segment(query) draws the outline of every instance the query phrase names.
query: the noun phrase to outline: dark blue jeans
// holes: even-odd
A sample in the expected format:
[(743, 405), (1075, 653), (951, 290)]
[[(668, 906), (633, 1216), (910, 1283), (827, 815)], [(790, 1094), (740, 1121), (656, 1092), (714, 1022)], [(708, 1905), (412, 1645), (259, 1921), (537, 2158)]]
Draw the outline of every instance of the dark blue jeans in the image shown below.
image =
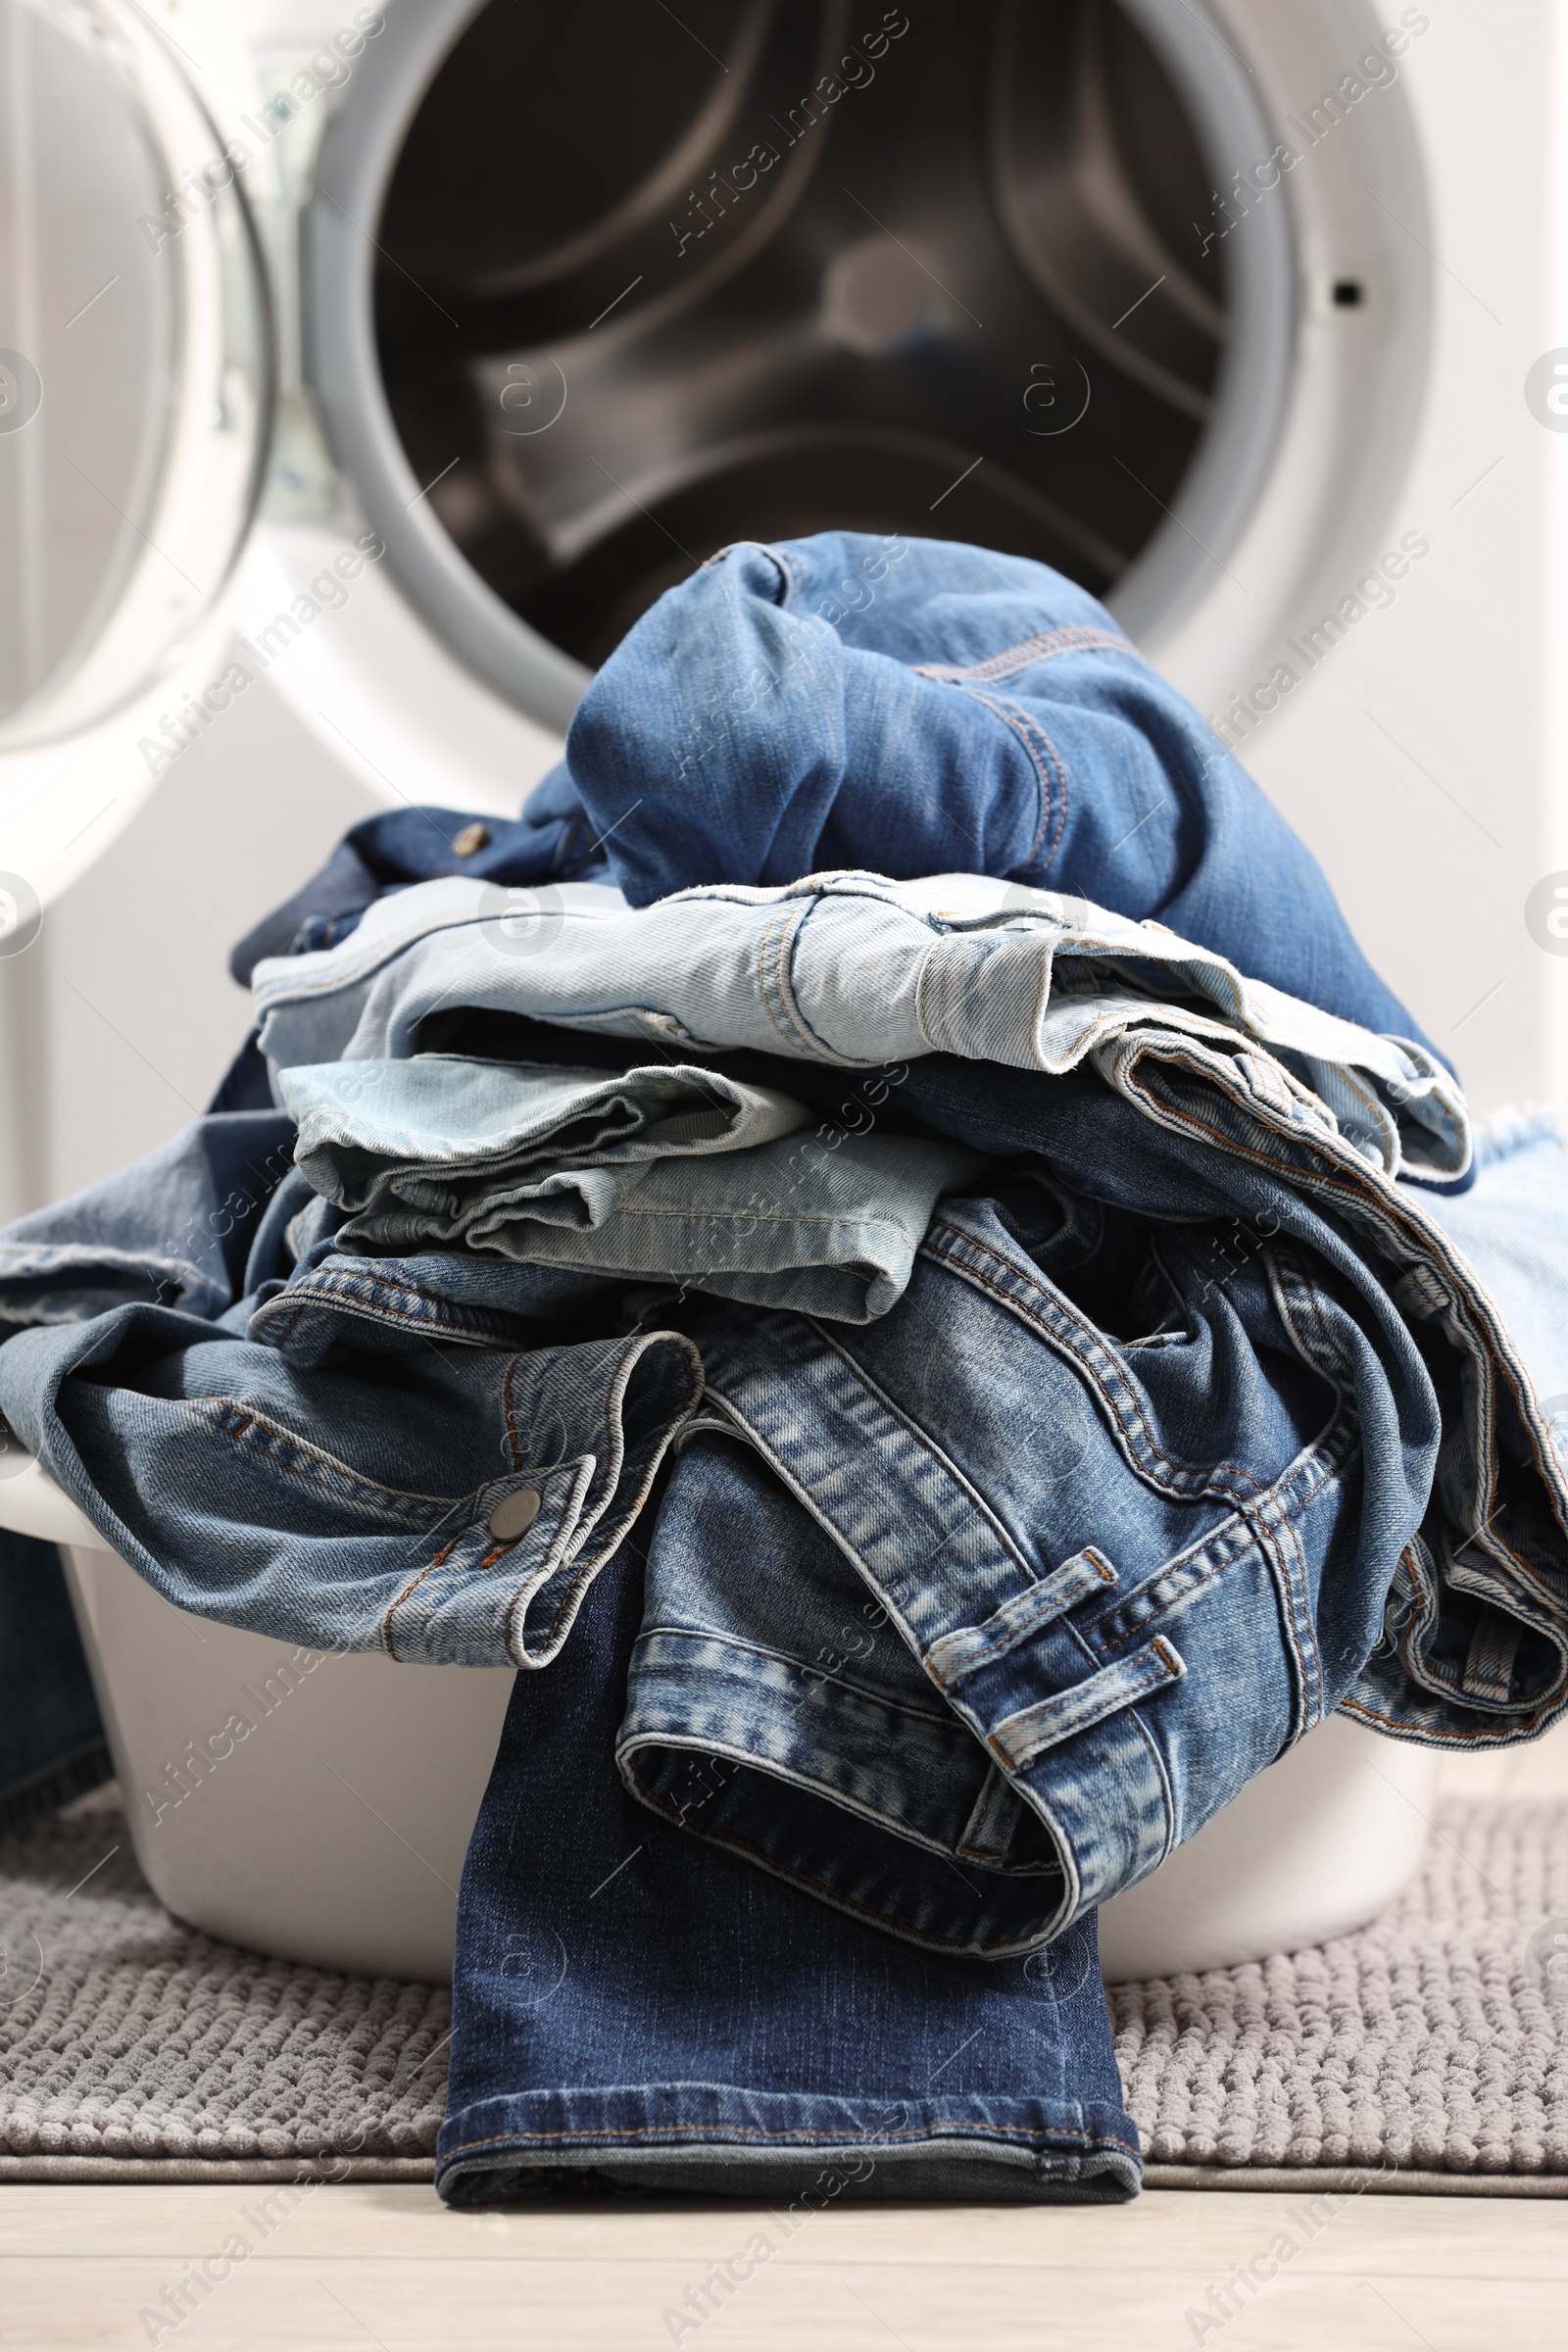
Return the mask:
[(109, 1777), (111, 1766), (86, 1663), (69, 1600), (60, 1560), (54, 1546), (0, 1530), (0, 1836), (19, 1830)]
[(944, 2197), (973, 2201), (1117, 2201), (1137, 2191), (1138, 2134), (1122, 2108), (1091, 1913), (1050, 1948), (999, 1965), (917, 1952), (803, 1896), (647, 1812), (623, 1787), (612, 1756), (643, 1602), (643, 1559), (629, 1542), (597, 1581), (566, 1648), (547, 1675), (520, 1675), (463, 1876), (459, 1917), (448, 2117), (439, 2139), (437, 2185), (449, 2202), (474, 2203), (597, 2176), (628, 2188), (673, 2188), (788, 2201), (794, 2208), (749, 2255), (761, 2262), (806, 2216), (845, 2197)]

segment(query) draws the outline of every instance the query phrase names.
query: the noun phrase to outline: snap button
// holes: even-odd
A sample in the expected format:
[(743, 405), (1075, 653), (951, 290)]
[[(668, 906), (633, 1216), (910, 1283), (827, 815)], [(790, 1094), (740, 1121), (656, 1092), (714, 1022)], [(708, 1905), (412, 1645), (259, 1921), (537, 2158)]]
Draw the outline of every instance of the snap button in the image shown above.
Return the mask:
[(538, 1492), (530, 1488), (522, 1488), (503, 1497), (490, 1514), (488, 1525), (490, 1535), (498, 1541), (509, 1542), (520, 1537), (532, 1525), (541, 1507), (541, 1497)]
[(481, 822), (475, 821), (462, 828), (453, 841), (454, 853), (461, 858), (471, 857), (489, 845), (491, 837), (488, 827)]

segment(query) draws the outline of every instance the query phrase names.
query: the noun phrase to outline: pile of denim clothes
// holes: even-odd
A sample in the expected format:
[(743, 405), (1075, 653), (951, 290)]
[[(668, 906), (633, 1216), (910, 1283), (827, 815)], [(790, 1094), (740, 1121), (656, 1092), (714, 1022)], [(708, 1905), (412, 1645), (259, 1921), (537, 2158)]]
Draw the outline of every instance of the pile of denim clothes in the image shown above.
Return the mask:
[(1361, 956), (1317, 865), (1260, 793), (1088, 596), (1038, 564), (951, 544), (831, 535), (725, 550), (647, 613), (587, 691), (559, 767), (511, 824), (419, 808), (372, 818), (236, 954), (258, 1025), (211, 1113), (143, 1163), (0, 1234), (0, 1411), (119, 1553), (178, 1606), (310, 1645), (521, 1670), (463, 1882), (442, 2193), (468, 2201), (571, 2180), (756, 2194), (1110, 2199), (1137, 2189), (1138, 2138), (1121, 2105), (1096, 1954), (1095, 1916), (1330, 1712), (1450, 1749), (1534, 1737), (1565, 1704), (1568, 1491), (1551, 1425), (1568, 1393), (1568, 1156), (1544, 1118), (1477, 1141), (1456, 1076)]

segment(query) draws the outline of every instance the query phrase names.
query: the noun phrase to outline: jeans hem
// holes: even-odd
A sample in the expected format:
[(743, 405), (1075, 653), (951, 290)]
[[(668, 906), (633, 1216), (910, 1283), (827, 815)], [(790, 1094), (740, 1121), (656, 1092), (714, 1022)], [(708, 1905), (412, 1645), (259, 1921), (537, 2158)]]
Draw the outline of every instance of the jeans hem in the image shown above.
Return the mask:
[(976, 2094), (948, 2101), (841, 2099), (812, 2094), (758, 2092), (720, 2084), (677, 2083), (570, 2092), (539, 2091), (474, 2102), (449, 2116), (438, 2142), (436, 2187), (448, 2202), (472, 2203), (543, 2188), (580, 2184), (586, 2175), (631, 2187), (744, 2196), (816, 2191), (823, 2207), (845, 2195), (982, 2202), (1042, 2200), (1117, 2201), (1137, 2193), (1142, 2170), (1136, 2131), (1117, 2108)]

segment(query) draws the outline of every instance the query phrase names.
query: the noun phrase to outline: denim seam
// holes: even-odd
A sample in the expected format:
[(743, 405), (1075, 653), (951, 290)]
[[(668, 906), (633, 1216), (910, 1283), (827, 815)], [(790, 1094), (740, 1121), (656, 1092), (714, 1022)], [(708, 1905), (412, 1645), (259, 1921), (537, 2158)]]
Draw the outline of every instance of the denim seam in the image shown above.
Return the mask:
[[(758, 982), (763, 1009), (788, 1052), (803, 1046), (814, 1059), (822, 1054), (817, 1042), (802, 1024), (784, 969), (788, 951), (787, 935), (801, 926), (805, 901), (784, 901), (764, 926), (758, 947)], [(783, 1026), (775, 1010), (775, 1000), (789, 1027)]]
[[(1148, 1025), (1155, 1019), (1182, 1019), (1186, 1025), (1182, 1029), (1162, 1028), (1154, 1034), (1160, 1038), (1178, 1037), (1184, 1045), (1197, 1044), (1211, 1052), (1220, 1050), (1207, 1044), (1207, 1033), (1235, 1041), (1239, 1031), (1257, 1042), (1265, 1053), (1272, 1051), (1252, 1027), (1238, 989), (1230, 981), (1233, 1018), (1227, 1018), (1224, 1009), (1205, 997), (1202, 1006), (1154, 1005), (1150, 1000), (1125, 996), (1112, 998), (1113, 1010), (1096, 1012), (1081, 1030), (1069, 1062), (1049, 1066), (1054, 1069), (1075, 1067), (1090, 1056), (1142, 1051), (1149, 1043)], [(1114, 1091), (1122, 1092), (1113, 1078), (1102, 1072)], [(1121, 959), (1119, 955), (1101, 957), (1102, 963)], [(1200, 1075), (1211, 1081), (1211, 1072), (1200, 1070)]]
[(427, 1577), (442, 1566), (462, 1540), (465, 1530), (460, 1529), (425, 1567), (415, 1576), (387, 1608), (381, 1624), (382, 1641), (388, 1655), (394, 1662), (400, 1662), (392, 1634), (392, 1623), (397, 1610)]
[(1412, 1733), (1407, 1719), (1387, 1712), (1351, 1695), (1341, 1701), (1339, 1711), (1379, 1726), (1392, 1737), (1402, 1739), (1412, 1743), (1432, 1747), (1478, 1745), (1514, 1748), (1532, 1737), (1538, 1722), (1544, 1732), (1562, 1717), (1561, 1690), (1553, 1697), (1538, 1704), (1529, 1716), (1503, 1727), (1470, 1730), (1444, 1725), (1423, 1724), (1417, 1733)]
[(719, 1629), (657, 1623), (642, 1626), (637, 1638), (638, 1644), (660, 1638), (685, 1642), (701, 1642), (796, 1670), (813, 1687), (828, 1683), (854, 1699), (948, 1729), (954, 1720), (950, 1709), (944, 1705), (926, 1709), (868, 1685), (858, 1685), (832, 1670), (816, 1665), (807, 1666), (805, 1661), (791, 1654)]
[[(941, 953), (948, 933), (933, 942), (923, 957), (915, 986), (916, 1017), (921, 1034), (935, 1051), (952, 1050), (946, 1031), (946, 997), (949, 959)], [(929, 1000), (933, 970), (936, 974), (937, 1004), (933, 1013)]]
[(914, 664), (915, 673), (943, 682), (960, 684), (970, 679), (988, 682), (1035, 664), (1079, 652), (1107, 651), (1137, 657), (1137, 649), (1124, 637), (1088, 624), (1068, 624), (1036, 636), (976, 663), (967, 665)]
[(991, 1759), (977, 1797), (959, 1837), (956, 1851), (963, 1857), (997, 1870), (1003, 1868), (1000, 1858), (1004, 1852), (1022, 1804), (1009, 1775)]
[[(194, 1418), (238, 1447), (246, 1444), (247, 1432), (254, 1428), (264, 1432), (285, 1449), (284, 1455), (270, 1451), (267, 1461), (284, 1475), (324, 1484), (319, 1474), (327, 1474), (333, 1482), (349, 1488), (416, 1528), (422, 1515), (418, 1505), (437, 1507), (443, 1518), (453, 1507), (453, 1498), (389, 1489), (369, 1479), (267, 1415), (232, 1402), (215, 1399), (188, 1400)], [(261, 1452), (259, 1445), (246, 1449)]]
[[(1340, 1082), (1366, 1109), (1374, 1122), (1386, 1124), (1388, 1116), (1386, 1109), (1373, 1090), (1359, 1081), (1353, 1065), (1348, 1060), (1336, 1066), (1336, 1074)], [(1325, 1102), (1324, 1107), (1327, 1111), (1330, 1107)]]
[[(920, 1252), (998, 1299), (1003, 1306), (1039, 1331), (1043, 1340), (1105, 1399), (1114, 1431), (1123, 1435), (1130, 1453), (1132, 1436), (1125, 1429), (1111, 1385), (1026, 1297), (1018, 1297), (980, 1267), (967, 1264), (938, 1237), (945, 1235), (1002, 1267), (1020, 1288), (1030, 1281), (1018, 1268), (977, 1238), (940, 1221), (934, 1222)], [(1236, 1464), (1182, 1465), (1166, 1454), (1155, 1442), (1137, 1387), (1124, 1367), (1116, 1366), (1142, 1433), (1143, 1446), (1168, 1476), (1135, 1459), (1131, 1466), (1162, 1492), (1183, 1502), (1215, 1493), (1237, 1507), (1262, 1491), (1261, 1481)], [(1088, 1335), (1099, 1336), (1063, 1293), (1054, 1296), (1039, 1285), (1030, 1285), (1054, 1314)]]
[[(612, 1213), (616, 1221), (640, 1218), (650, 1223), (681, 1220), (720, 1228), (749, 1219), (754, 1229), (765, 1223), (782, 1230), (792, 1228), (835, 1230), (851, 1233), (887, 1233), (898, 1239), (906, 1238), (909, 1229), (895, 1215), (796, 1210), (780, 1215), (765, 1207), (760, 1210), (750, 1207), (696, 1209), (687, 1206), (650, 1207), (637, 1205), (638, 1196), (634, 1191)], [(525, 1211), (520, 1219), (501, 1218), (494, 1221), (499, 1225), (528, 1221)], [(583, 1228), (551, 1228), (555, 1231), (588, 1231)]]
[[(1450, 1294), (1443, 1319), (1458, 1343), (1472, 1372), (1484, 1445), (1477, 1448), (1477, 1506), (1484, 1520), (1497, 1483), (1494, 1397), (1498, 1371), (1483, 1342), (1488, 1327), (1484, 1305), (1460, 1300), (1461, 1284), (1446, 1284)], [(1426, 1255), (1434, 1254), (1433, 1240), (1411, 1223), (1410, 1212), (1399, 1199), (1384, 1200), (1369, 1167), (1355, 1186), (1333, 1169), (1307, 1171), (1308, 1187), (1350, 1201), (1352, 1210), (1378, 1231), (1390, 1255), (1403, 1265), (1407, 1254), (1425, 1245)], [(1407, 1673), (1416, 1686), (1441, 1701), (1462, 1697), (1462, 1687), (1436, 1679), (1429, 1659), (1418, 1668), (1407, 1646), (1400, 1646)], [(1533, 1592), (1538, 1579), (1528, 1563), (1498, 1539), (1491, 1541), (1512, 1566), (1515, 1581)], [(1276, 1162), (1254, 1148), (1225, 1138), (1222, 1147), (1278, 1174)], [(1530, 1418), (1513, 1369), (1504, 1358), (1500, 1366), (1528, 1429)], [(1209, 1124), (1186, 1111), (1168, 1114), (1213, 1138)], [(1329, 1150), (1329, 1138), (1313, 1139), (1316, 1150)], [(1562, 1654), (1561, 1634), (1548, 1634)], [(1407, 1261), (1419, 1268), (1423, 1259), (1413, 1255)]]
[[(1289, 1512), (1272, 1519), (1242, 1504), (1238, 1514), (1267, 1567), (1274, 1592), (1284, 1646), (1292, 1663), (1294, 1737), (1298, 1739), (1314, 1719), (1311, 1690), (1320, 1689), (1320, 1665), (1309, 1671), (1298, 1620), (1298, 1596), (1310, 1626), (1311, 1614), (1304, 1588), (1304, 1556), (1295, 1539)], [(1275, 1281), (1272, 1257), (1265, 1244), (1259, 1248), (1274, 1302), (1289, 1336), (1297, 1340)], [(1284, 1547), (1287, 1543), (1302, 1569), (1303, 1580), (1299, 1594)], [(1264, 1501), (1277, 1495), (1281, 1481), (1276, 1481)], [(1343, 1391), (1332, 1381), (1337, 1402), (1343, 1402)], [(1321, 1430), (1312, 1451), (1320, 1451), (1324, 1437)], [(1333, 1427), (1338, 1414), (1331, 1412), (1327, 1427)], [(1159, 1254), (1157, 1241), (1152, 1247), (1155, 1257)], [(1306, 1352), (1297, 1341), (1298, 1352)]]
[[(1341, 1444), (1348, 1425), (1337, 1416), (1319, 1445), (1298, 1456), (1279, 1481), (1252, 1504), (1239, 1504), (1225, 1520), (1164, 1562), (1133, 1589), (1086, 1622), (1082, 1630), (1094, 1657), (1102, 1658), (1167, 1615), (1171, 1609), (1200, 1595), (1254, 1549), (1266, 1549), (1263, 1522), (1256, 1515), (1271, 1508), (1279, 1526), (1295, 1522), (1314, 1504), (1327, 1482), (1339, 1475), (1345, 1456)], [(1183, 1579), (1180, 1590), (1161, 1605), (1148, 1604), (1148, 1613), (1135, 1616), (1150, 1590), (1174, 1575)], [(1296, 1491), (1291, 1499), (1282, 1499), (1293, 1487)]]
[[(686, 1358), (688, 1393), (677, 1416), (672, 1416), (663, 1442), (651, 1444), (646, 1471), (635, 1496), (611, 1524), (612, 1542), (597, 1552), (579, 1556), (573, 1575), (569, 1572), (555, 1613), (545, 1633), (542, 1657), (533, 1660), (526, 1650), (519, 1656), (515, 1644), (517, 1609), (526, 1590), (530, 1600), (551, 1578), (569, 1566), (564, 1559), (547, 1561), (545, 1573), (531, 1589), (520, 1585), (506, 1611), (506, 1649), (520, 1671), (547, 1662), (564, 1617), (567, 1629), (584, 1592), (642, 1510), (669, 1442), (680, 1422), (700, 1404), (705, 1386), (701, 1366)], [(607, 1401), (606, 1424), (613, 1411), (617, 1419), (632, 1371), (647, 1348), (625, 1352)], [(586, 1541), (617, 1489), (629, 1459), (635, 1462), (638, 1449), (626, 1450), (623, 1431), (613, 1481), (585, 1532)], [(582, 1500), (586, 1490), (578, 1489), (578, 1525), (582, 1525)]]
[(956, 1484), (1021, 1575), (1027, 1588), (1041, 1581), (1021, 1547), (960, 1464), (880, 1386), (844, 1345), (813, 1316), (804, 1317), (818, 1341), (833, 1352), (856, 1380)]
[[(517, 1588), (507, 1613), (507, 1651), (520, 1672), (548, 1664), (564, 1617), (568, 1628), (582, 1597), (614, 1549), (620, 1531), (619, 1522), (614, 1523), (615, 1540), (596, 1552), (581, 1553), (566, 1578), (554, 1615), (545, 1633), (542, 1656), (535, 1658), (525, 1650), (520, 1656), (514, 1645), (514, 1623), (518, 1602), (522, 1599), (524, 1588)], [(624, 1523), (629, 1525), (636, 1517), (659, 1466), (657, 1456)], [(562, 1562), (550, 1571), (555, 1574), (567, 1563)]]
[[(690, 1753), (706, 1759), (717, 1759), (812, 1797), (856, 1818), (901, 1843), (947, 1861), (963, 1849), (956, 1839), (947, 1840), (913, 1827), (904, 1816), (857, 1799), (840, 1784), (809, 1772), (796, 1758), (787, 1763), (734, 1744), (720, 1737), (670, 1730), (641, 1732), (616, 1750), (616, 1762), (624, 1777), (629, 1771), (648, 1799), (683, 1828), (713, 1839), (726, 1838), (752, 1851), (771, 1853), (771, 1849), (756, 1847), (733, 1831), (723, 1831), (695, 1821), (698, 1806), (670, 1806), (667, 1800), (654, 1798), (637, 1766), (645, 1754)], [(998, 1870), (998, 1876), (1012, 1880), (1060, 1879), (1059, 1862), (1033, 1869)], [(793, 1868), (772, 1855), (775, 1867), (786, 1870)], [(976, 1761), (989, 1769), (991, 1758), (982, 1755)], [(965, 1816), (965, 1828), (972, 1815), (972, 1806)]]
[[(1035, 769), (1039, 793), (1039, 810), (1034, 840), (1027, 855), (1014, 870), (1027, 871), (1037, 866), (1042, 873), (1050, 869), (1064, 831), (1067, 807), (1067, 780), (1059, 755), (1030, 712), (965, 684), (959, 689), (1003, 721), (1022, 745)], [(1046, 834), (1051, 824), (1054, 803), (1047, 763), (1056, 777), (1055, 826), (1049, 853), (1042, 857)]]
[[(785, 903), (796, 916), (789, 937), (778, 954), (777, 989), (789, 1019), (809, 1055), (836, 1068), (869, 1072), (887, 1063), (855, 1058), (839, 1048), (833, 1046), (814, 1030), (794, 989), (794, 963), (804, 936), (812, 918), (826, 907), (848, 898), (887, 905), (884, 894), (869, 890), (846, 891), (816, 887), (808, 892), (795, 885)], [(894, 910), (912, 924), (919, 919), (895, 904)]]
[[(555, 2142), (575, 2139), (664, 2139), (696, 2132), (770, 2142), (821, 2142), (822, 2132), (807, 2128), (771, 2132), (728, 2123), (704, 2126), (604, 2126), (547, 2132), (508, 2132), (462, 2143), (441, 2157), (443, 2168), (464, 2154), (523, 2141)], [(1086, 2146), (1115, 2146), (1141, 2159), (1142, 2149), (1109, 2132), (1092, 2132), (1053, 2124), (1043, 2132), (1024, 2128), (954, 2122), (942, 2119), (923, 2129), (908, 2129), (863, 2136), (864, 2145), (877, 2146), (900, 2140), (921, 2141), (940, 2135), (1002, 2140), (1021, 2145), (1039, 2144), (1042, 2139), (1077, 2141)], [(850, 2141), (830, 2141), (828, 2145), (861, 2145), (862, 2134)], [(996, 2093), (976, 2091), (975, 2098), (993, 2098)], [(812, 2094), (766, 2093), (780, 2098)], [(741, 2097), (756, 2095), (739, 2089)]]
[[(459, 1310), (431, 1305), (419, 1312), (355, 1297), (352, 1289), (331, 1287), (313, 1278), (295, 1292), (293, 1304), (283, 1313), (269, 1312), (272, 1301), (259, 1309), (252, 1322), (277, 1334), (262, 1343), (279, 1348), (292, 1338), (303, 1315), (312, 1308), (351, 1315), (354, 1319), (408, 1331), (430, 1341), (443, 1338), (462, 1344), (482, 1346), (504, 1344), (514, 1336), (501, 1318), (486, 1316), (482, 1309)], [(466, 1328), (455, 1318), (462, 1312), (471, 1313), (473, 1328)], [(390, 1293), (402, 1286), (384, 1284), (377, 1286)]]
[(517, 1368), (523, 1358), (520, 1352), (513, 1355), (503, 1374), (501, 1389), (507, 1431), (513, 1458), (512, 1467), (515, 1470), (521, 1468), (521, 1448), (515, 1421), (513, 1387)]
[[(1353, 1372), (1329, 1329), (1316, 1289), (1293, 1250), (1264, 1248), (1261, 1253), (1282, 1325), (1306, 1363), (1333, 1389), (1336, 1404), (1315, 1445), (1321, 1449), (1329, 1430), (1344, 1422), (1359, 1430), (1348, 1384)], [(1290, 1579), (1298, 1597), (1298, 1610), (1311, 1653), (1309, 1674), (1304, 1650), (1301, 1655), (1303, 1730), (1323, 1720), (1324, 1670), (1307, 1581), (1306, 1559), (1293, 1519), (1281, 1523), (1289, 1533), (1300, 1575)], [(1317, 1342), (1314, 1349), (1301, 1326), (1308, 1318)]]
[[(846, 1558), (888, 1614), (912, 1655), (923, 1663), (923, 1652), (916, 1635), (884, 1582), (817, 1502), (811, 1491), (743, 1408), (721, 1389), (708, 1391), (733, 1421), (732, 1433), (751, 1445), (769, 1463), (791, 1494)], [(993, 1518), (990, 1508), (971, 1487), (960, 1469), (949, 1459), (848, 1356), (844, 1357), (849, 1370), (900, 1425), (914, 1445), (925, 1450), (947, 1477), (953, 1480), (993, 1536), (1010, 1567), (1028, 1585), (1038, 1580), (1006, 1532)]]
[[(1200, 1136), (1223, 1154), (1246, 1160), (1264, 1170), (1275, 1182), (1298, 1183), (1304, 1180), (1313, 1190), (1328, 1192), (1352, 1215), (1358, 1214), (1395, 1231), (1410, 1250), (1408, 1212), (1397, 1199), (1388, 1201), (1368, 1200), (1367, 1186), (1378, 1172), (1342, 1137), (1325, 1133), (1292, 1139), (1305, 1142), (1311, 1150), (1328, 1152), (1337, 1146), (1358, 1161), (1355, 1178), (1335, 1169), (1303, 1170), (1238, 1138), (1185, 1106), (1163, 1101), (1129, 1068), (1127, 1078), (1152, 1104), (1159, 1120)], [(1191, 1075), (1211, 1084), (1214, 1073), (1190, 1059), (1191, 1040), (1174, 1031), (1165, 1033), (1166, 1045), (1159, 1058), (1182, 1061)], [(1259, 1114), (1264, 1102), (1249, 1089), (1246, 1097), (1226, 1089), (1233, 1107), (1250, 1116), (1265, 1136), (1271, 1132)], [(1149, 1039), (1137, 1042), (1138, 1054), (1155, 1050)], [(1384, 1174), (1382, 1181), (1392, 1186), (1393, 1180)], [(1413, 1255), (1408, 1262), (1413, 1265), (1421, 1261)]]
[[(747, 1856), (752, 1863), (787, 1884), (803, 1887), (832, 1907), (926, 1948), (951, 1955), (955, 1948), (954, 1937), (934, 1935), (917, 1927), (899, 1914), (881, 1912), (801, 1867), (786, 1864), (771, 1851), (730, 1832), (698, 1826), (654, 1794), (637, 1771), (636, 1754), (628, 1754), (622, 1771), (635, 1782), (638, 1799), (659, 1816), (709, 1841)], [(1003, 1957), (1022, 1948), (1016, 1938), (980, 1946), (980, 1953), (993, 1950)]]
[[(1409, 1210), (1396, 1199), (1384, 1200), (1373, 1187), (1374, 1173), (1367, 1165), (1355, 1185), (1334, 1169), (1304, 1171), (1308, 1188), (1349, 1202), (1350, 1212), (1377, 1229), (1390, 1255), (1399, 1263), (1422, 1264), (1420, 1255), (1405, 1256), (1425, 1246), (1426, 1254), (1433, 1254), (1433, 1240), (1411, 1224)], [(1495, 1370), (1482, 1342), (1485, 1332), (1485, 1312), (1460, 1307), (1456, 1285), (1443, 1319), (1461, 1344), (1473, 1375), (1486, 1446), (1477, 1453), (1477, 1505), (1483, 1514), (1497, 1487), (1494, 1405)], [(1273, 1177), (1301, 1181), (1302, 1171), (1282, 1168), (1269, 1154), (1219, 1132), (1195, 1113), (1160, 1102), (1154, 1098), (1159, 1114), (1205, 1136), (1219, 1148), (1265, 1168)], [(1527, 1588), (1535, 1585), (1534, 1571), (1507, 1546), (1500, 1546)], [(1528, 1429), (1529, 1417), (1513, 1368), (1504, 1361), (1502, 1367)], [(1314, 1150), (1329, 1151), (1331, 1138), (1312, 1138)], [(1412, 1680), (1426, 1689), (1425, 1679), (1407, 1661)], [(1443, 1688), (1432, 1690), (1433, 1696), (1447, 1697), (1455, 1694)], [(1382, 1179), (1392, 1192), (1392, 1179)]]

